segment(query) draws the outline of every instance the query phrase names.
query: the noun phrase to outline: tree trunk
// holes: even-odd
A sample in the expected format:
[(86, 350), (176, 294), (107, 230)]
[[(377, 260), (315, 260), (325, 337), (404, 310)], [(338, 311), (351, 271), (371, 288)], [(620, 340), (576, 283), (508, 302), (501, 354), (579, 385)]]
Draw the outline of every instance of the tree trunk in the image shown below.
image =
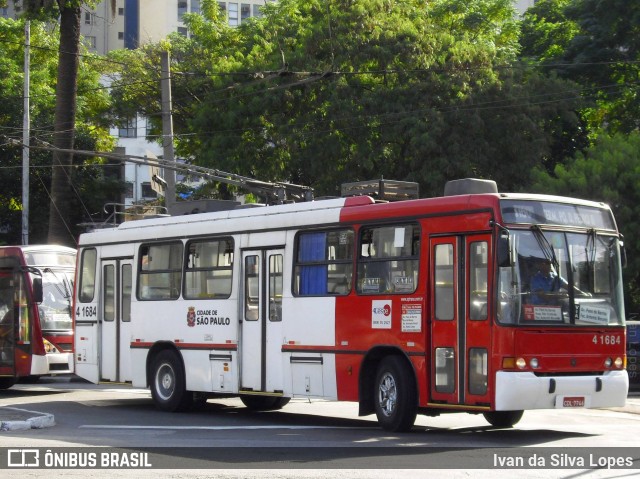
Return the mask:
[[(61, 7), (60, 16), (60, 36), (58, 76), (54, 125), (54, 135), (53, 144), (55, 148), (70, 149), (74, 148), (74, 138), (76, 107), (77, 81), (79, 58), (79, 47), (81, 16), (80, 6), (71, 8)], [(73, 155), (54, 151), (52, 162), (51, 202), (50, 207), (49, 221), (48, 242), (75, 247), (76, 239), (72, 231), (74, 225), (70, 224), (72, 192), (72, 180), (73, 170), (71, 166), (73, 159)]]

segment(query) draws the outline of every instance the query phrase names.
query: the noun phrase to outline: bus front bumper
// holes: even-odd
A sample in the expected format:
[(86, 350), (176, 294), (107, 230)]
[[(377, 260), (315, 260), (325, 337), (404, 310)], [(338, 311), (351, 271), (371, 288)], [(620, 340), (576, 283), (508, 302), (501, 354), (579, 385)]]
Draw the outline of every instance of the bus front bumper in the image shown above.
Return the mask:
[(601, 375), (569, 376), (537, 376), (532, 372), (516, 372), (498, 371), (496, 377), (495, 410), (501, 411), (584, 407), (589, 408), (618, 407), (624, 406), (628, 392), (629, 384), (627, 370), (616, 371), (608, 371)]
[(32, 356), (31, 375), (37, 376), (55, 374), (68, 374), (74, 372), (74, 368), (73, 353), (51, 353), (43, 356), (35, 355)]

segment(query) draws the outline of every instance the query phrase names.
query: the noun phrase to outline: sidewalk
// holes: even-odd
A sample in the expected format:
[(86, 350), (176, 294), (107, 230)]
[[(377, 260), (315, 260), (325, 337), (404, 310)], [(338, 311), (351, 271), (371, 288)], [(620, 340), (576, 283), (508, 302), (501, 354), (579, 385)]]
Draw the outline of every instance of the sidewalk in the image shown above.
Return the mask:
[(0, 431), (35, 429), (41, 429), (47, 427), (55, 426), (55, 419), (53, 415), (45, 413), (5, 406), (0, 408)]
[[(12, 407), (5, 406), (0, 408), (0, 432), (5, 431), (16, 430), (39, 429), (47, 427), (51, 427), (55, 425), (55, 420), (54, 415)], [(623, 412), (634, 414), (640, 414), (640, 390), (631, 390), (629, 393), (625, 406), (621, 407), (607, 408), (614, 411)]]

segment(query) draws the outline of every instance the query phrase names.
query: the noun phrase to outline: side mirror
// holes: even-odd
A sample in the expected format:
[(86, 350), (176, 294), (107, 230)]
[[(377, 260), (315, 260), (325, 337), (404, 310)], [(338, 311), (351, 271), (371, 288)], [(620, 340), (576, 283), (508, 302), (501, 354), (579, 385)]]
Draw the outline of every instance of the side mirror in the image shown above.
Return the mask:
[(33, 301), (38, 304), (43, 302), (43, 286), (41, 277), (33, 277), (32, 282)]
[(511, 245), (509, 233), (503, 230), (498, 237), (497, 242), (497, 250), (496, 254), (498, 267), (508, 267), (512, 266), (511, 251)]

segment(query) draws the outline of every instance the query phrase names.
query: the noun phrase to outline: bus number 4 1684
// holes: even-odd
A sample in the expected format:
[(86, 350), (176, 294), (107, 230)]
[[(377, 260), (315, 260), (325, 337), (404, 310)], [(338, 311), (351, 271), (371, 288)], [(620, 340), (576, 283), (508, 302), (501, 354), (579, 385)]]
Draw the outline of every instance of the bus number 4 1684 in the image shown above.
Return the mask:
[(97, 307), (95, 306), (87, 306), (82, 308), (78, 307), (76, 311), (76, 317), (93, 317), (97, 316)]
[(600, 345), (621, 345), (621, 335), (610, 335), (602, 334), (598, 335), (594, 335), (592, 340), (593, 344)]

